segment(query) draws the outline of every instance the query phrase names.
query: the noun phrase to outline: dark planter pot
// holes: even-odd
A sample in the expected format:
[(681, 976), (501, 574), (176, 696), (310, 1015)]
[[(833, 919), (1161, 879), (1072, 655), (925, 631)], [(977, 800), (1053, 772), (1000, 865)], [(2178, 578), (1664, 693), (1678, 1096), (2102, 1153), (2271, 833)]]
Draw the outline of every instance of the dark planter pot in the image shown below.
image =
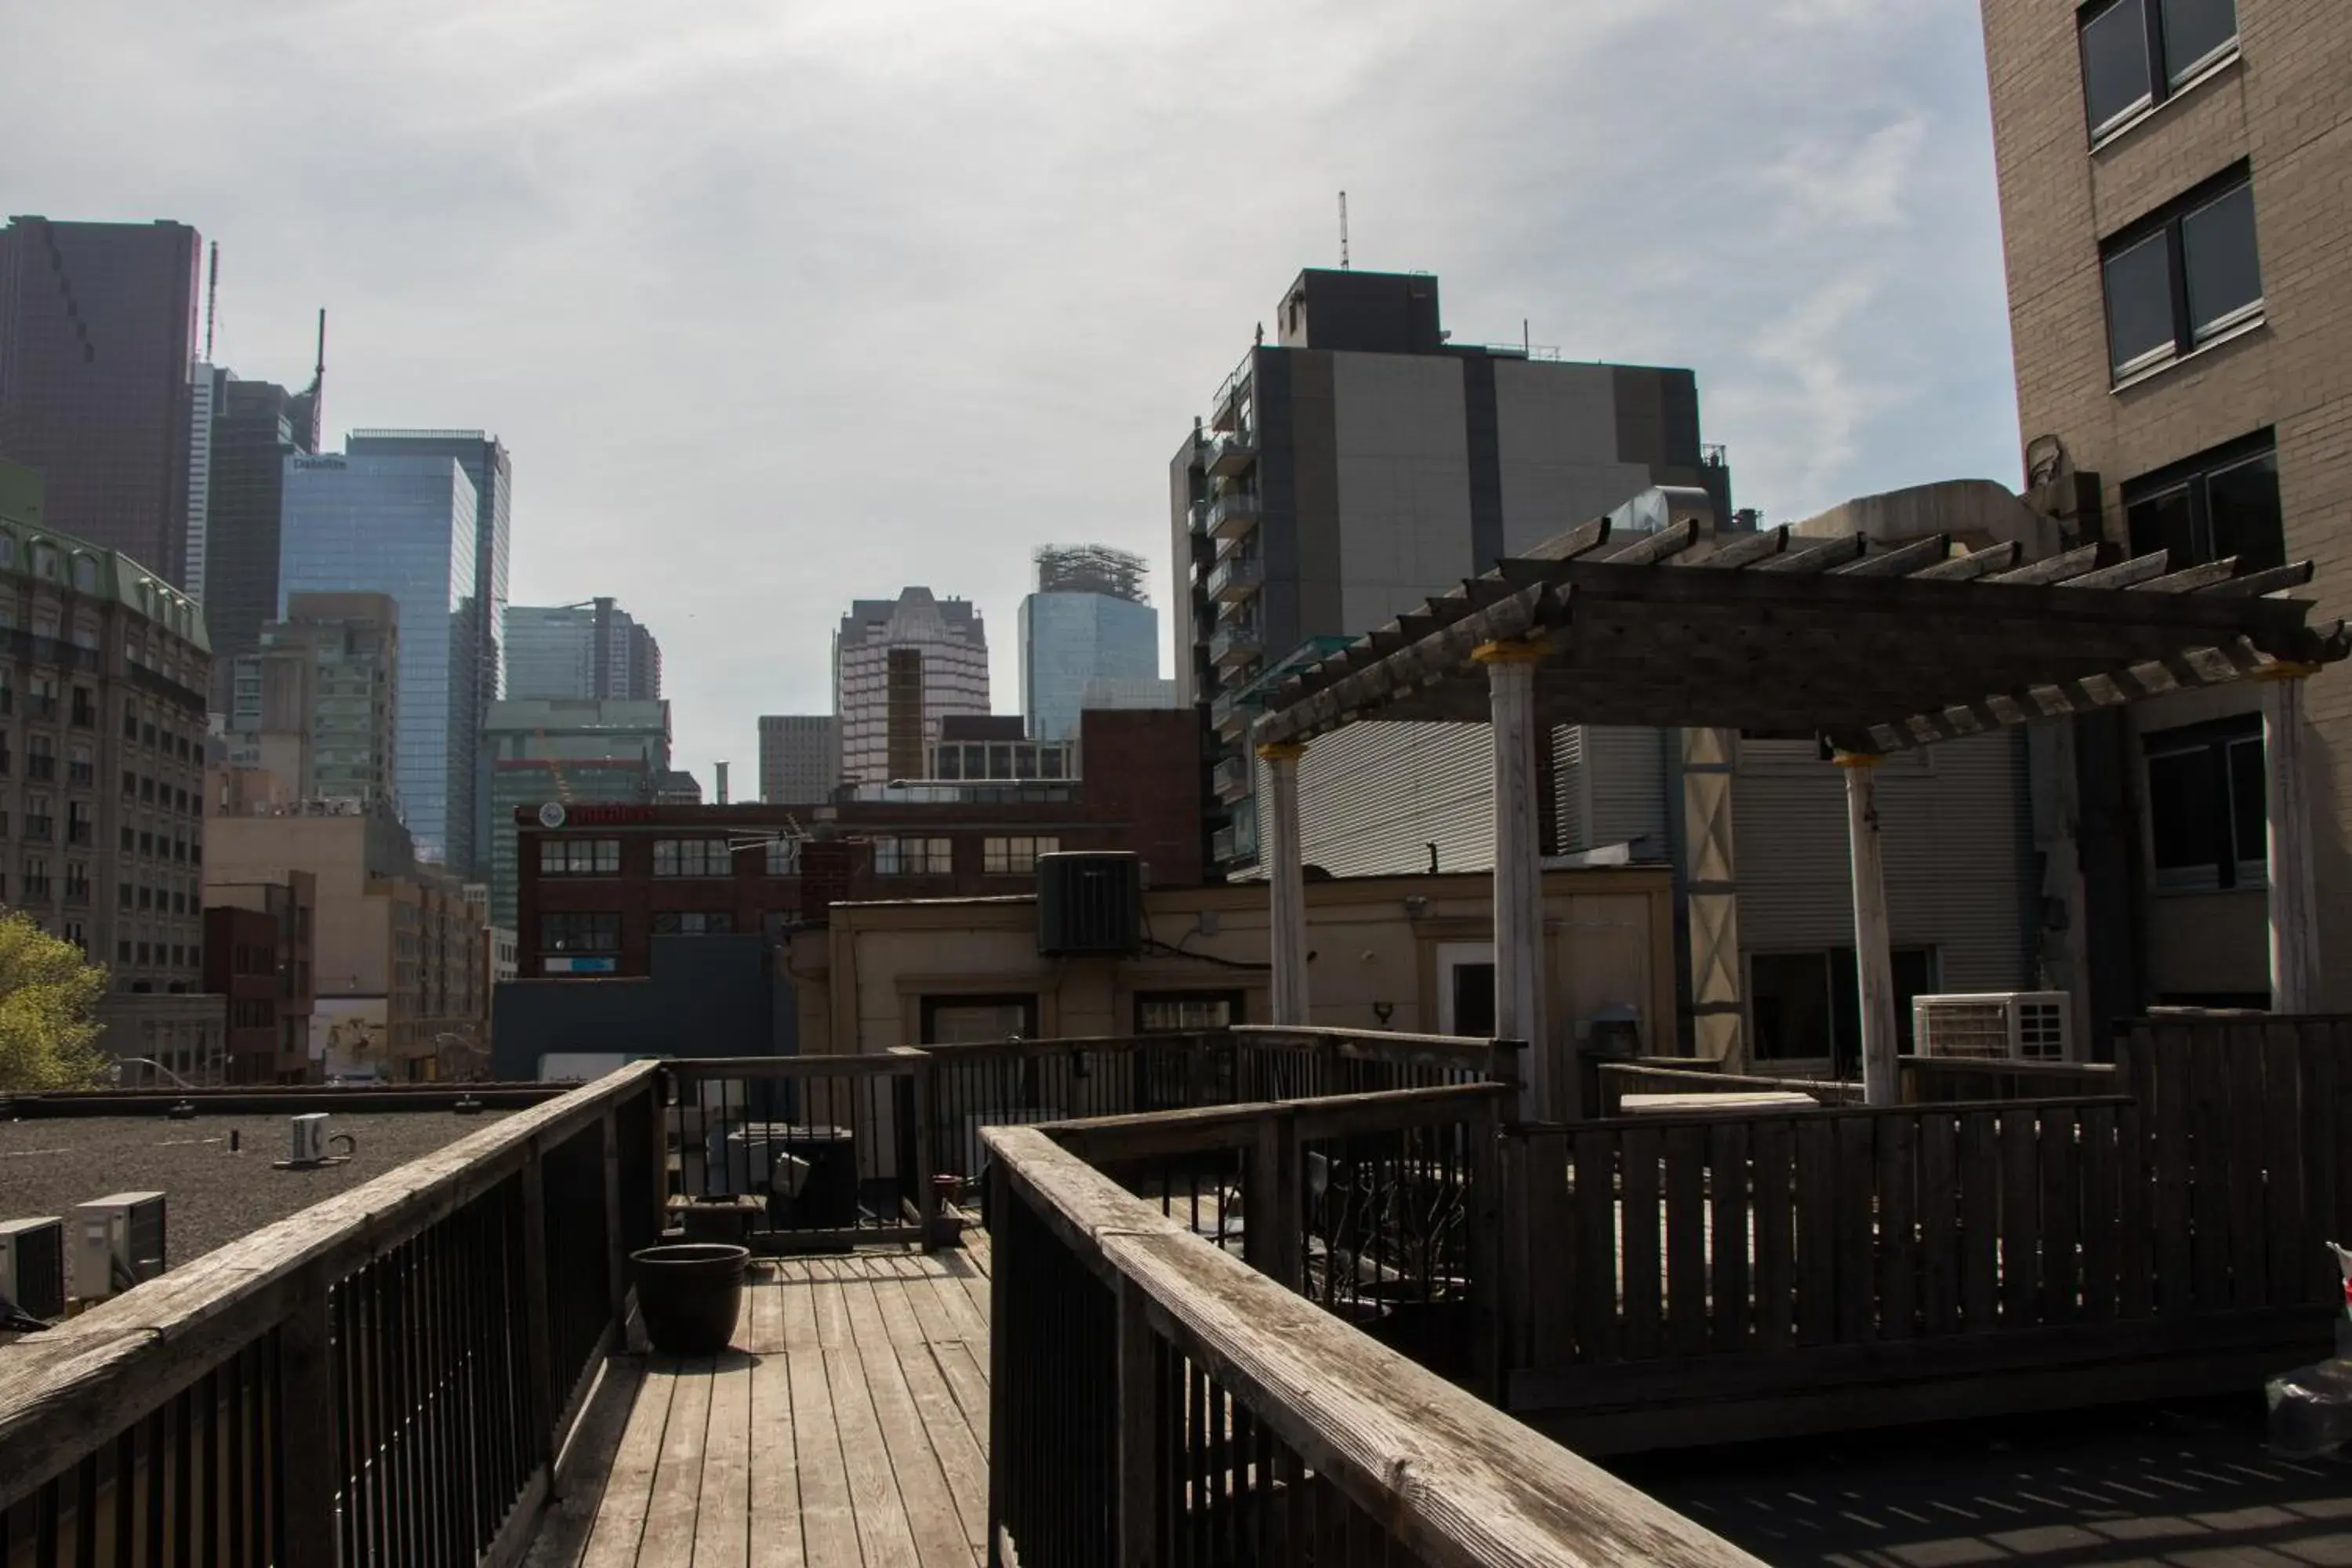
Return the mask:
[(633, 1253), (640, 1307), (650, 1342), (658, 1352), (685, 1356), (712, 1355), (725, 1349), (732, 1335), (740, 1305), (743, 1275), (751, 1254), (745, 1247), (720, 1243), (693, 1242), (656, 1246)]

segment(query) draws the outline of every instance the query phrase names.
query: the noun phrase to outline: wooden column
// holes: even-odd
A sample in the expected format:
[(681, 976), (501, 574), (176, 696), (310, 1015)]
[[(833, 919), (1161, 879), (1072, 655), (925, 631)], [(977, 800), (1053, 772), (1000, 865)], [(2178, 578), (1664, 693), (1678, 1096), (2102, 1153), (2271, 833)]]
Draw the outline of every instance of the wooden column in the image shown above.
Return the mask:
[(1861, 1053), (1866, 1104), (1887, 1107), (1899, 1102), (1896, 1027), (1890, 939), (1885, 892), (1879, 820), (1875, 804), (1875, 771), (1882, 759), (1874, 755), (1838, 752), (1833, 760), (1844, 772), (1848, 813), (1860, 1019)]
[(1555, 1073), (1544, 1009), (1546, 994), (1537, 752), (1541, 737), (1536, 719), (1534, 694), (1536, 667), (1549, 653), (1549, 645), (1540, 641), (1488, 642), (1473, 650), (1472, 658), (1488, 670), (1495, 779), (1495, 837), (1493, 881), (1496, 1037), (1528, 1041), (1528, 1075), (1519, 1114), (1529, 1119), (1577, 1116), (1577, 1075)]
[(1267, 763), (1269, 798), (1261, 816), (1261, 856), (1268, 872), (1272, 901), (1271, 952), (1272, 967), (1272, 1024), (1306, 1026), (1309, 1021), (1307, 930), (1298, 795), (1298, 765), (1306, 749), (1303, 742), (1286, 742), (1258, 747), (1257, 756)]
[(2307, 735), (2303, 709), (2304, 686), (2315, 667), (2282, 663), (2268, 668), (2263, 674), (2271, 1011), (2285, 1015), (2315, 1012), (2320, 1005), (2314, 858), (2307, 798), (2304, 787)]

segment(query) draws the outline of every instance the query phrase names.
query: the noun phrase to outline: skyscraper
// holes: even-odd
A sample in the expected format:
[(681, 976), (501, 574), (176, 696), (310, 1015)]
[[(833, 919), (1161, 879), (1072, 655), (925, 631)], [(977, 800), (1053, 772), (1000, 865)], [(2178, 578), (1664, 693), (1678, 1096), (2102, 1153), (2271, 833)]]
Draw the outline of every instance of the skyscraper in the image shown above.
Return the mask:
[(928, 587), (911, 586), (894, 600), (856, 601), (836, 631), (834, 647), (835, 713), (840, 722), (844, 781), (884, 784), (893, 778), (922, 776), (927, 768), (927, 749), (938, 740), (939, 720), (949, 714), (987, 714), (990, 710), (988, 658), (983, 621), (968, 600), (937, 598)]
[[(475, 590), (473, 644), (475, 674), (474, 710), (477, 715), (499, 695), (500, 664), (499, 640), (508, 594), (512, 479), (510, 456), (495, 436), (478, 429), (364, 429), (350, 432), (344, 447), (351, 457), (398, 456), (447, 458), (458, 462), (473, 487), (478, 500), (472, 577)], [(479, 881), (486, 868), (452, 861), (450, 870)], [(478, 816), (473, 836), (478, 841), (488, 823)], [(486, 802), (486, 790), (478, 780), (475, 789)]]
[[(512, 931), (516, 918), (518, 813), (555, 803), (569, 808), (603, 804), (650, 804), (670, 767), (670, 717), (667, 701), (620, 699), (509, 699), (492, 703), (484, 721), (482, 746), (491, 781), (490, 838), (488, 849), (490, 923)], [(541, 875), (596, 876), (601, 868), (591, 862), (540, 867)]]
[(269, 382), (240, 380), (224, 367), (199, 363), (194, 383), (184, 576), (186, 590), (203, 605), (215, 656), (214, 711), (228, 711), (227, 679), (236, 658), (259, 647), (261, 627), (278, 614), (278, 579), (286, 458), (316, 452), (317, 386), (297, 393)]
[(400, 636), (397, 743), (400, 805), (420, 856), (457, 873), (473, 865), (479, 718), (477, 646), (480, 623), (475, 595), (476, 496), (471, 482), (455, 459), (427, 456), (289, 458), (279, 580), (282, 597), (309, 593), (385, 593), (397, 601)]
[(761, 801), (769, 804), (812, 804), (828, 801), (841, 778), (840, 725), (834, 715), (764, 715), (759, 719), (759, 785)]
[(1330, 639), (1358, 637), (1511, 553), (1608, 513), (1654, 485), (1705, 489), (1718, 519), (1729, 518), (1729, 476), (1719, 451), (1701, 445), (1696, 377), (1688, 370), (1559, 361), (1555, 351), (1455, 342), (1440, 323), (1438, 279), (1431, 275), (1307, 269), (1276, 306), (1277, 334), (1246, 351), (1180, 446), (1171, 470), (1177, 691), (1181, 703), (1204, 704), (1223, 756), (1213, 763), (1213, 789), (1232, 818), (1213, 842), (1213, 858), (1231, 868), (1255, 859), (1255, 772), (1244, 742), (1253, 700), (1286, 663)]
[(578, 700), (604, 698), (656, 701), (661, 697), (661, 654), (653, 635), (608, 596), (564, 606), (509, 606), (503, 616), (504, 694), (510, 700)]
[(184, 579), (200, 239), (194, 228), (177, 223), (126, 224), (53, 222), (39, 216), (16, 216), (0, 233), (0, 455), (43, 474), (49, 525), (117, 552), (176, 585)]
[(1031, 739), (1045, 741), (1076, 739), (1084, 692), (1091, 680), (1149, 680), (1158, 674), (1157, 613), (1146, 602), (1143, 587), (1145, 563), (1139, 555), (1102, 546), (1046, 547), (1037, 552), (1038, 590), (1024, 599), (1019, 611), (1019, 645), (1023, 712)]
[(397, 600), (383, 593), (289, 594), (286, 616), (260, 626), (257, 647), (230, 661), (230, 701), (226, 713), (227, 761), (242, 804), (282, 805), (310, 801), (346, 802), (390, 809), (396, 806), (399, 629)]

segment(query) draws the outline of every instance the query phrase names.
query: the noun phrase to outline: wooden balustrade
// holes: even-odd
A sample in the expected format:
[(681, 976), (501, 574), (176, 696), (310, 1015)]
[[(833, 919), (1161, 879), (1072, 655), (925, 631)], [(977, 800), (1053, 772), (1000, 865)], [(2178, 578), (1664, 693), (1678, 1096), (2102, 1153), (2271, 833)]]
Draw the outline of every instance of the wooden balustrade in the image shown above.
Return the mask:
[(655, 1239), (650, 1186), (621, 1176), (659, 1167), (656, 1064), (646, 1062), (485, 1127), (465, 1139), (204, 1257), (18, 1344), (0, 1357), (0, 1562), (30, 1568), (119, 1562), (278, 1563), (294, 1568), (516, 1560), (547, 1489), (549, 1468), (623, 1321), (625, 1255)]
[(1747, 1564), (1753, 1559), (1467, 1394), (1391, 1352), (1157, 1211), (1038, 1128), (998, 1127), (982, 1134), (992, 1153), (992, 1343), (990, 1562), (1032, 1568), (1177, 1568), (1209, 1563), (1449, 1564)]

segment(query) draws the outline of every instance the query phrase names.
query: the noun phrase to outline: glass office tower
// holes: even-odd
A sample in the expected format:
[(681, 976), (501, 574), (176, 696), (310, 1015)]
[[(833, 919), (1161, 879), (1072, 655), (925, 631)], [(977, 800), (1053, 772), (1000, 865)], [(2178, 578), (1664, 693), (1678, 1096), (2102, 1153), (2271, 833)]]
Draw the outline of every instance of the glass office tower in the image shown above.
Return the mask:
[(474, 862), (476, 770), (481, 711), (478, 683), (480, 620), (476, 599), (477, 490), (460, 465), (451, 458), (421, 456), (320, 457), (288, 458), (279, 574), (280, 615), (287, 597), (299, 593), (373, 592), (390, 595), (398, 604), (400, 632), (397, 741), (399, 788), (404, 817), (421, 856), (462, 875)]
[(1111, 595), (1095, 592), (1041, 592), (1025, 596), (1019, 609), (1023, 708), (1031, 739), (1044, 741), (1076, 740), (1083, 696), (1089, 682), (1100, 679), (1135, 680), (1158, 677), (1159, 667), (1157, 613), (1151, 606)]

